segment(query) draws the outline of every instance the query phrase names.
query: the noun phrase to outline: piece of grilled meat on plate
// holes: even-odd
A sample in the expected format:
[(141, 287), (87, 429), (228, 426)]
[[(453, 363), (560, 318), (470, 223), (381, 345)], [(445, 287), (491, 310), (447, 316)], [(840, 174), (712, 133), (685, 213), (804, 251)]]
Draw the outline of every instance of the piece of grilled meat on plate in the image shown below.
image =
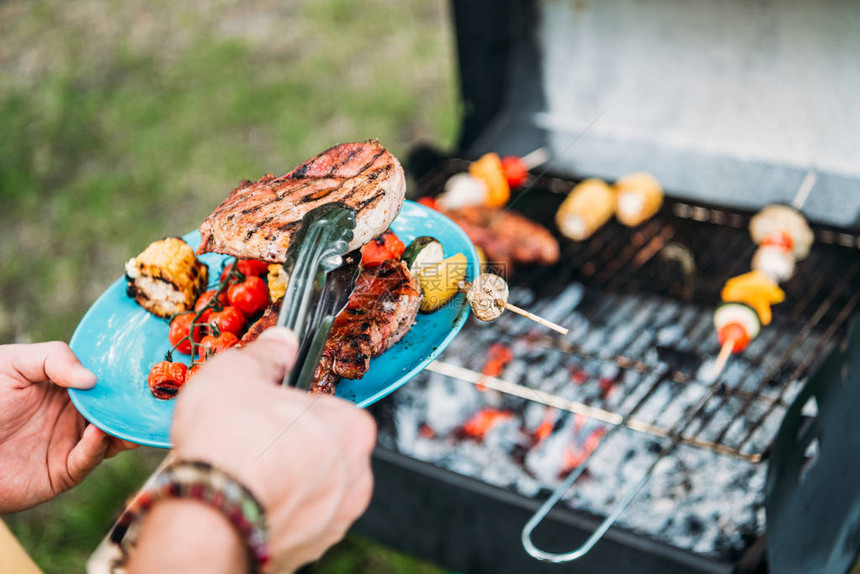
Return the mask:
[[(311, 392), (333, 394), (337, 381), (341, 378), (360, 379), (368, 369), (371, 358), (379, 355), (399, 341), (409, 330), (413, 324), (420, 305), (420, 291), (417, 283), (402, 261), (390, 259), (375, 267), (362, 270), (346, 306), (336, 317), (314, 376)], [(265, 330), (276, 325), (280, 301), (268, 308), (261, 318), (251, 326), (241, 341), (240, 345), (246, 345), (254, 340)]]
[(244, 181), (200, 225), (201, 241), (198, 253), (214, 252), (273, 263), (283, 263), (293, 238), (300, 228), (302, 217), (314, 208), (338, 202), (356, 210), (356, 226), (350, 250), (359, 248), (387, 229), (399, 212), (405, 195), (406, 182), (403, 170), (398, 160), (375, 140), (337, 145), (308, 160), (286, 175), (277, 178), (270, 174), (256, 182)]
[(335, 383), (341, 378), (360, 379), (368, 369), (371, 358), (381, 354), (399, 341), (413, 325), (420, 303), (420, 289), (402, 260), (390, 259), (375, 267), (363, 270), (357, 279), (355, 287), (344, 310), (336, 317), (316, 371), (311, 392), (333, 394)]

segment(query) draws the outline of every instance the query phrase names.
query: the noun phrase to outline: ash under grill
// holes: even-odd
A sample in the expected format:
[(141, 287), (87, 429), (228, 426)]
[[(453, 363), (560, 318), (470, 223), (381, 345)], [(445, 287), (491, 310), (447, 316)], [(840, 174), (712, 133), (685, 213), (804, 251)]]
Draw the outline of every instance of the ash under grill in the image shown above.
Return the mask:
[[(746, 230), (750, 213), (668, 199), (658, 216), (632, 231), (612, 221), (586, 242), (562, 241), (561, 262), (550, 268), (520, 268), (510, 276), (512, 302), (571, 329), (566, 337), (557, 336), (516, 315), (507, 314), (490, 325), (472, 320), (446, 352), (427, 371), (378, 406), (381, 447), (534, 499), (544, 497), (566, 481), (576, 481), (560, 503), (570, 510), (601, 517), (620, 512), (617, 525), (685, 550), (732, 562), (764, 531), (764, 461), (786, 409), (806, 379), (830, 353), (860, 300), (860, 260), (857, 256), (858, 237), (834, 229), (816, 228), (816, 244), (785, 287), (787, 302), (774, 307), (774, 320), (743, 353), (734, 356), (717, 380), (709, 380), (710, 367), (719, 350), (711, 320), (724, 280), (747, 270), (755, 248)], [(514, 206), (538, 221), (547, 223), (573, 182), (544, 176)], [(465, 169), (465, 163), (453, 160), (424, 182), (423, 193), (436, 194), (450, 174)]]

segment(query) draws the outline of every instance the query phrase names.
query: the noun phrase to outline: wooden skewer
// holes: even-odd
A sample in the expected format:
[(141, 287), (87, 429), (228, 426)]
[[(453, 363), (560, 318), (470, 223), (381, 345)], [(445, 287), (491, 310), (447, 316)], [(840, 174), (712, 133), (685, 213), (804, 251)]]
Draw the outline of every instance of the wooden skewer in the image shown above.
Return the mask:
[(713, 368), (711, 380), (715, 380), (718, 378), (725, 367), (730, 356), (733, 348), (736, 342), (736, 338), (729, 338), (723, 344), (715, 362)]
[(567, 335), (570, 331), (568, 329), (558, 325), (521, 308), (500, 299), (496, 299), (497, 304), (501, 305), (506, 309), (529, 319), (539, 324), (555, 331), (563, 335)]
[(569, 330), (512, 304), (508, 303), (509, 289), (507, 284), (502, 277), (492, 273), (482, 273), (471, 284), (463, 281), (459, 284), (459, 289), (465, 293), (470, 306), (476, 318), (483, 321), (491, 321), (497, 319), (506, 309), (525, 317), (559, 333), (566, 336)]
[[(817, 180), (817, 176), (813, 170), (809, 170), (802, 182), (792, 202), (792, 206), (797, 210), (800, 211), (808, 198)], [(713, 366), (712, 375), (711, 380), (715, 380), (719, 377), (726, 365), (728, 360), (731, 355), (736, 339), (730, 337), (723, 344)]]
[(546, 147), (541, 147), (520, 158), (521, 160), (528, 170), (531, 170), (545, 163), (549, 158), (549, 153)]
[[(809, 170), (802, 182), (791, 204), (796, 210), (800, 211), (808, 198), (817, 180), (817, 176), (813, 170)], [(722, 347), (714, 364), (713, 371), (712, 380), (716, 380), (724, 369), (730, 356), (735, 343), (737, 339), (731, 338), (726, 340)]]
[(799, 211), (801, 210), (817, 180), (817, 177), (814, 171), (809, 170), (806, 175), (792, 202), (792, 206)]

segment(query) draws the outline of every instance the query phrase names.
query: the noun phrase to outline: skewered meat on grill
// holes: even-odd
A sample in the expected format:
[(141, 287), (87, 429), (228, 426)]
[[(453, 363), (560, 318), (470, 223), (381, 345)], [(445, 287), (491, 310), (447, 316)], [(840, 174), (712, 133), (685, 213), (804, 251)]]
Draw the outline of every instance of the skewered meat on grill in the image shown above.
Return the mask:
[(356, 210), (356, 226), (350, 250), (360, 247), (387, 229), (398, 214), (405, 194), (405, 178), (403, 170), (396, 158), (375, 140), (337, 145), (307, 161), (286, 175), (277, 178), (269, 174), (256, 182), (244, 181), (200, 225), (201, 241), (198, 253), (214, 252), (275, 263), (284, 263), (288, 249), (301, 224), (302, 217), (314, 208), (333, 203), (341, 203)]
[(419, 308), (420, 294), (419, 286), (408, 270), (404, 261), (389, 259), (378, 266), (363, 270), (356, 281), (355, 287), (344, 310), (336, 317), (315, 374), (311, 392), (333, 394), (336, 381), (340, 378), (360, 379), (368, 369), (371, 358), (380, 354), (398, 342), (411, 328)]
[(548, 265), (557, 262), (559, 257), (559, 244), (546, 228), (512, 211), (474, 206), (469, 206), (454, 210), (440, 210), (464, 230), (472, 242), (484, 250), (490, 263), (494, 266), (499, 267), (509, 273), (514, 264), (541, 264)]

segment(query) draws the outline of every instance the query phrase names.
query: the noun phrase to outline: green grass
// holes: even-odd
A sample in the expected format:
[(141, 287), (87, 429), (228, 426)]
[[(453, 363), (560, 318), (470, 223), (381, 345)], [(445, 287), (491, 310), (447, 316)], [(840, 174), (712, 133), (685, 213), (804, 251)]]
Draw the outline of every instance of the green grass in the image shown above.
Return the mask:
[(7, 523), (40, 567), (46, 572), (82, 572), (85, 561), (104, 536), (121, 509), (125, 500), (132, 495), (141, 482), (155, 467), (164, 454), (154, 449), (142, 449), (135, 452), (121, 455), (104, 463), (79, 487), (61, 495), (51, 502), (19, 514), (5, 517)]
[[(304, 159), (335, 143), (376, 137), (402, 158), (415, 143), (428, 140), (443, 148), (453, 144), (458, 117), (451, 34), (441, 1), (325, 0), (188, 3), (135, 0), (117, 3), (106, 0), (11, 0), (0, 4), (0, 208), (0, 343), (69, 339), (79, 318), (101, 291), (121, 274), (123, 263), (153, 240), (191, 230), (242, 179), (287, 171)], [(158, 452), (142, 449), (106, 463), (78, 489), (36, 509), (6, 519), (38, 562), (48, 572), (78, 572), (125, 501), (157, 462)], [(321, 572), (429, 572), (434, 570), (360, 538), (349, 538), (315, 568)]]
[(344, 574), (367, 573), (411, 574), (441, 574), (445, 571), (433, 565), (392, 550), (364, 537), (356, 535), (350, 535), (332, 549), (317, 563), (306, 568), (308, 574)]

